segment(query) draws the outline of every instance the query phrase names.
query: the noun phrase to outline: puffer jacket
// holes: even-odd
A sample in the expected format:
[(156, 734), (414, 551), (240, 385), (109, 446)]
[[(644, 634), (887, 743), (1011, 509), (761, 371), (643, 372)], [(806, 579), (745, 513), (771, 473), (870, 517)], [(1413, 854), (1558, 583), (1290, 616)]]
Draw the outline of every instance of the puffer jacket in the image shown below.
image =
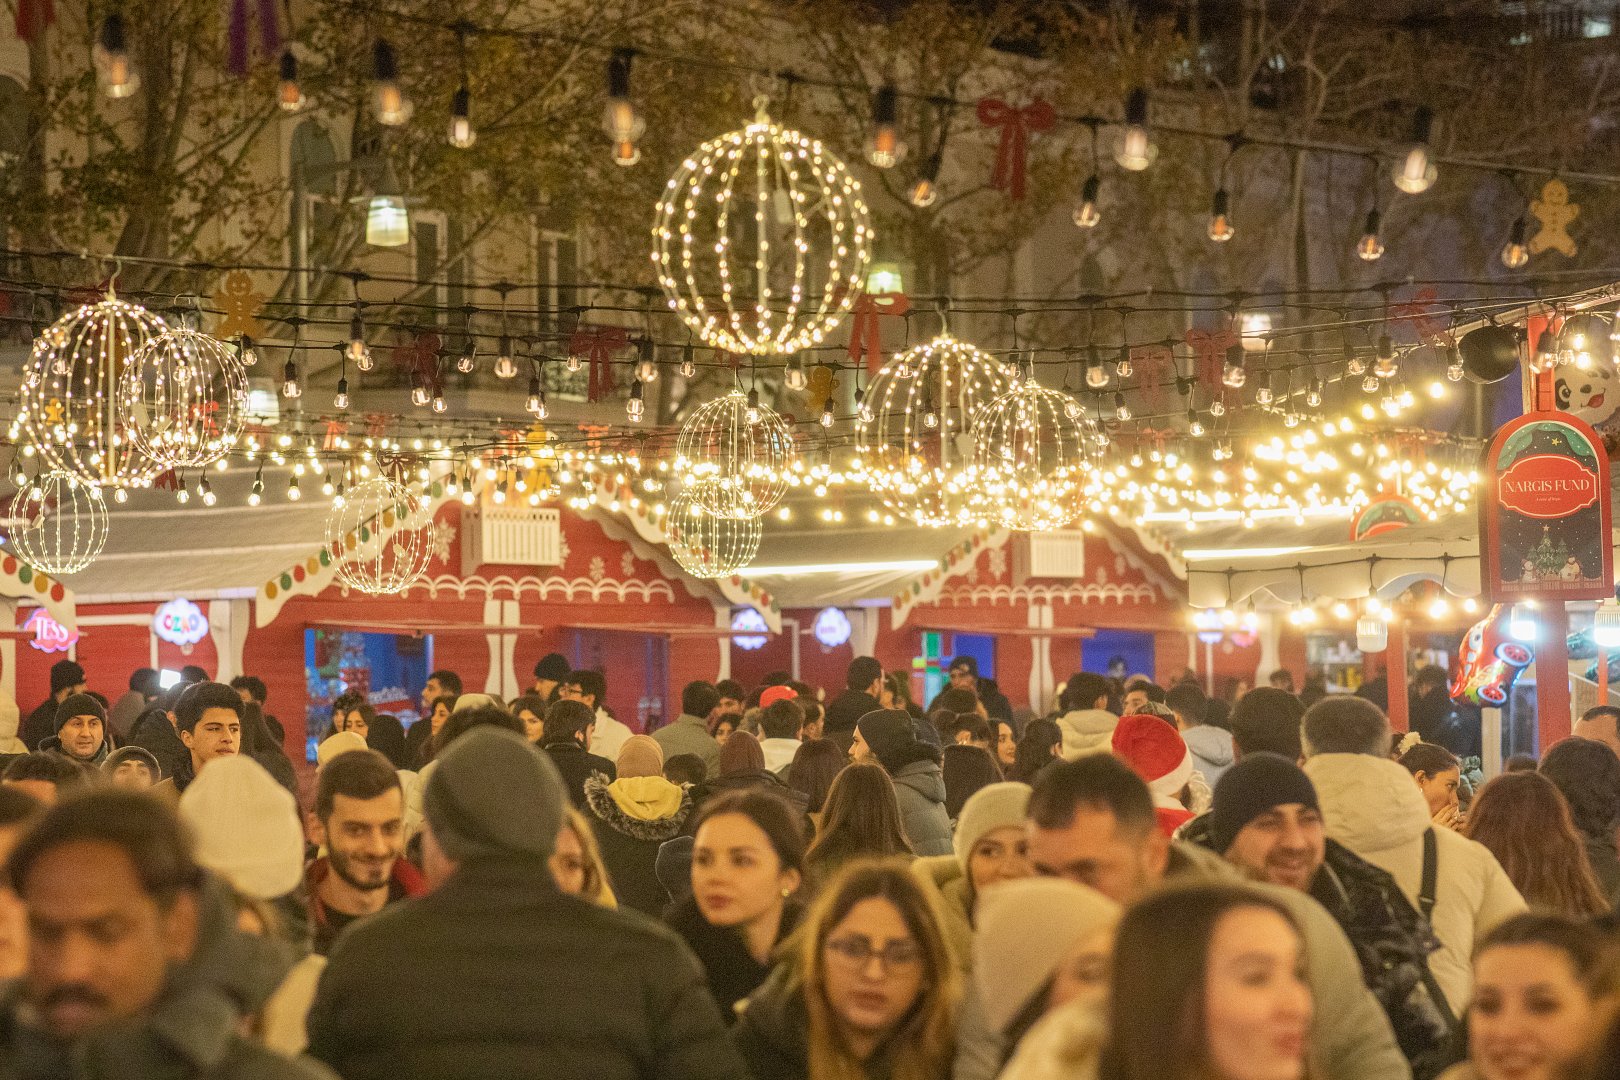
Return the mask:
[[(1427, 804), (1408, 771), (1392, 760), (1355, 754), (1322, 754), (1308, 759), (1304, 767), (1317, 792), (1328, 836), (1391, 876), (1413, 908), (1420, 910), (1424, 836), (1432, 826)], [(1430, 920), (1442, 948), (1429, 958), (1430, 968), (1455, 1016), (1467, 1008), (1472, 986), (1471, 958), (1477, 941), (1504, 921), (1528, 907), (1493, 855), (1483, 846), (1450, 829), (1436, 828), (1437, 876), (1436, 901)]]
[(584, 787), (586, 807), (618, 905), (658, 918), (670, 902), (670, 896), (656, 876), (656, 862), (660, 846), (680, 834), (693, 807), (692, 794), (660, 777), (622, 778), (609, 783), (600, 775), (587, 778)]
[(1113, 735), (1119, 719), (1115, 714), (1101, 709), (1089, 709), (1067, 712), (1055, 720), (1063, 735), (1062, 754), (1065, 760), (1074, 760), (1084, 755), (1111, 752)]
[(911, 871), (939, 900), (944, 919), (941, 927), (948, 947), (960, 971), (965, 975), (971, 973), (973, 932), (970, 883), (959, 860), (952, 855), (916, 859), (911, 865)]
[(916, 856), (948, 855), (953, 853), (951, 823), (945, 807), (946, 791), (940, 766), (935, 760), (915, 760), (899, 768), (892, 776), (906, 837)]
[(1201, 773), (1211, 790), (1234, 762), (1233, 740), (1229, 732), (1211, 725), (1201, 724), (1189, 728), (1181, 732), (1184, 741), (1194, 760), (1194, 767)]

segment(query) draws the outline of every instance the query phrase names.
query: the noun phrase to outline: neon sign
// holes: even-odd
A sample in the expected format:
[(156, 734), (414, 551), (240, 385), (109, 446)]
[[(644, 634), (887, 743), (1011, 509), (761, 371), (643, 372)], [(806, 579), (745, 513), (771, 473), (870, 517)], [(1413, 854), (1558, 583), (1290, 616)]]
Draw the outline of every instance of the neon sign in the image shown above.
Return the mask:
[(813, 624), (813, 634), (823, 646), (830, 648), (837, 647), (849, 641), (852, 631), (851, 623), (847, 616), (840, 608), (828, 607), (819, 612)]
[(36, 608), (25, 623), (22, 629), (32, 633), (33, 637), (29, 642), (30, 646), (40, 651), (48, 653), (68, 651), (79, 639), (80, 633), (76, 630), (68, 630), (49, 615), (45, 608)]
[(162, 605), (153, 616), (153, 631), (160, 639), (182, 646), (194, 645), (209, 633), (208, 621), (201, 609), (189, 600), (177, 598)]

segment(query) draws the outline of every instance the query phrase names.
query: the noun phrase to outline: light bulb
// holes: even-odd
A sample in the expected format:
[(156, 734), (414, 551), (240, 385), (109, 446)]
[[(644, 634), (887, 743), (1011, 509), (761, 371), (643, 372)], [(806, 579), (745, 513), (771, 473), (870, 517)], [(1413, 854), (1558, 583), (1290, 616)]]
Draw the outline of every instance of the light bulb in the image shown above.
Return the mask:
[(101, 25), (92, 58), (102, 90), (110, 98), (119, 99), (131, 96), (139, 89), (140, 80), (133, 66), (127, 47), (125, 26), (122, 14), (115, 11), (106, 16)]
[(1320, 378), (1314, 378), (1307, 390), (1305, 399), (1308, 407), (1316, 408), (1321, 406), (1323, 398), (1323, 386)]
[(456, 363), (456, 370), (463, 374), (470, 374), (474, 371), (476, 355), (475, 344), (470, 340), (465, 350), (458, 357)]
[(1229, 357), (1224, 363), (1222, 381), (1225, 386), (1234, 389), (1241, 389), (1246, 383), (1247, 374), (1246, 369), (1240, 358), (1235, 360)]
[(350, 402), (347, 377), (340, 377), (337, 384), (334, 400), (334, 407), (340, 410), (348, 410)]
[(925, 208), (933, 204), (937, 199), (938, 192), (933, 178), (922, 176), (916, 179), (908, 191), (908, 199), (914, 207)]
[(1085, 378), (1086, 384), (1089, 388), (1096, 390), (1104, 388), (1109, 384), (1109, 376), (1105, 367), (1093, 348), (1087, 363)]
[(1129, 347), (1121, 345), (1115, 367), (1115, 374), (1121, 379), (1126, 379), (1132, 376), (1134, 370)]
[(527, 411), (538, 419), (545, 419), (548, 412), (545, 392), (542, 388), (538, 376), (531, 377), (526, 404)]
[(1427, 191), (1437, 180), (1437, 171), (1429, 144), (1433, 120), (1432, 113), (1427, 107), (1419, 107), (1414, 115), (1413, 138), (1395, 164), (1392, 176), (1395, 186), (1405, 193), (1416, 195)]
[(565, 364), (566, 369), (571, 373), (577, 373), (582, 369), (583, 363), (583, 359), (577, 354), (572, 352), (566, 357)]
[(1228, 410), (1222, 397), (1216, 397), (1209, 405), (1210, 416), (1218, 418), (1224, 416)]
[(450, 145), (459, 149), (467, 149), (474, 145), (477, 135), (470, 118), (470, 90), (464, 85), (457, 89), (453, 96), (450, 121), (447, 136)]
[(636, 143), (645, 132), (645, 121), (630, 98), (630, 75), (635, 51), (625, 48), (615, 49), (608, 62), (607, 79), (607, 93), (603, 117), (603, 129), (612, 144), (612, 157), (617, 164), (627, 167), (635, 164), (641, 158)]
[(288, 360), (284, 367), (282, 391), (283, 396), (288, 399), (295, 399), (301, 396), (301, 388), (297, 368), (294, 361)]
[(931, 402), (926, 405), (922, 414), (922, 422), (925, 428), (931, 430), (937, 429), (939, 425), (939, 415)]
[(503, 336), (500, 341), (500, 348), (492, 369), (497, 377), (506, 380), (513, 378), (518, 374), (518, 367), (512, 355), (510, 338)]
[(807, 386), (807, 377), (800, 360), (795, 356), (789, 359), (784, 374), (784, 383), (787, 388), (794, 391), (804, 391)]
[(243, 368), (251, 368), (256, 366), (258, 362), (258, 355), (253, 340), (250, 335), (242, 334), (238, 341), (238, 359)]
[(885, 84), (876, 91), (873, 98), (872, 127), (865, 149), (867, 160), (875, 167), (882, 169), (891, 168), (905, 158), (907, 147), (898, 134), (898, 92), (892, 84)]
[(1521, 215), (1514, 223), (1510, 230), (1510, 235), (1500, 252), (1500, 259), (1504, 266), (1510, 269), (1520, 269), (1527, 265), (1531, 256), (1526, 241), (1526, 223)]
[(1274, 392), (1271, 384), (1269, 372), (1267, 373), (1256, 391), (1255, 400), (1260, 406), (1270, 406), (1274, 400)]
[(290, 501), (300, 501), (302, 493), (299, 485), (298, 476), (295, 474), (289, 478), (287, 497)]
[(431, 408), (434, 413), (441, 414), (445, 413), (448, 407), (447, 402), (441, 390), (436, 390), (433, 395), (431, 401)]
[(759, 391), (755, 388), (751, 388), (747, 395), (745, 411), (745, 419), (749, 425), (757, 425), (762, 418)]
[(1346, 363), (1346, 369), (1348, 374), (1352, 376), (1361, 376), (1366, 370), (1366, 360), (1359, 355), (1351, 355)]
[(1362, 382), (1362, 389), (1368, 393), (1376, 393), (1380, 388), (1381, 384), (1375, 373), (1367, 373)]
[(1097, 175), (1093, 174), (1085, 182), (1082, 189), (1081, 199), (1073, 214), (1074, 224), (1078, 227), (1088, 229), (1096, 227), (1100, 222), (1101, 218), (1097, 203), (1100, 186), (1100, 181)]
[(410, 396), (412, 404), (418, 407), (427, 407), (431, 401), (431, 396), (426, 386), (418, 382), (412, 388)]
[(281, 110), (288, 113), (298, 113), (308, 106), (308, 101), (301, 89), (298, 74), (298, 62), (291, 48), (286, 48), (280, 58), (277, 103)]
[(262, 500), (263, 486), (262, 479), (255, 478), (247, 500), (249, 506), (258, 506)]
[(1229, 241), (1235, 234), (1235, 229), (1230, 215), (1229, 198), (1227, 191), (1223, 188), (1216, 191), (1212, 201), (1207, 233), (1211, 241), (1222, 243)]
[(832, 404), (829, 401), (825, 403), (819, 419), (820, 424), (825, 428), (830, 428), (835, 422), (835, 415)]
[(694, 347), (690, 342), (683, 347), (682, 358), (679, 365), (679, 373), (683, 378), (690, 379), (696, 375), (696, 366), (694, 356)]
[(635, 369), (635, 377), (643, 383), (649, 383), (655, 381), (658, 376), (658, 367), (655, 359), (650, 355), (652, 350), (649, 345), (644, 354), (637, 362)]
[(205, 475), (199, 480), (198, 487), (198, 494), (205, 506), (211, 506), (215, 505), (217, 498), (211, 487), (210, 483)]
[(386, 126), (400, 127), (409, 120), (413, 111), (413, 105), (403, 92), (399, 84), (397, 58), (391, 44), (385, 39), (379, 38), (373, 43), (372, 62), (372, 107), (378, 121)]
[(1115, 391), (1114, 398), (1115, 414), (1117, 419), (1121, 421), (1130, 421), (1132, 414), (1122, 392)]
[(1196, 411), (1189, 407), (1187, 411), (1187, 417), (1189, 434), (1195, 437), (1202, 437), (1205, 433), (1205, 428)]
[(1363, 233), (1356, 246), (1356, 253), (1358, 257), (1367, 262), (1377, 261), (1384, 253), (1385, 247), (1380, 235), (1381, 215), (1376, 208), (1368, 213)]
[(1125, 110), (1125, 124), (1117, 138), (1114, 156), (1120, 167), (1130, 171), (1141, 171), (1147, 169), (1157, 157), (1157, 148), (1153, 143), (1148, 125), (1148, 95), (1146, 89), (1138, 88), (1133, 90), (1127, 100)]

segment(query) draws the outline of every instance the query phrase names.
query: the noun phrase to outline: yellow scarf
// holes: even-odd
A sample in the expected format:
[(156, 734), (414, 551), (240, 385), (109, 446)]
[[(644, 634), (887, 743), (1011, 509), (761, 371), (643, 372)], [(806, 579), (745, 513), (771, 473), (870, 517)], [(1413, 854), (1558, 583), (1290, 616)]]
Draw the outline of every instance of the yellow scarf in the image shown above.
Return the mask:
[(633, 819), (643, 821), (661, 820), (673, 816), (680, 808), (683, 797), (683, 789), (661, 776), (652, 775), (619, 779), (610, 784), (607, 790), (623, 813)]

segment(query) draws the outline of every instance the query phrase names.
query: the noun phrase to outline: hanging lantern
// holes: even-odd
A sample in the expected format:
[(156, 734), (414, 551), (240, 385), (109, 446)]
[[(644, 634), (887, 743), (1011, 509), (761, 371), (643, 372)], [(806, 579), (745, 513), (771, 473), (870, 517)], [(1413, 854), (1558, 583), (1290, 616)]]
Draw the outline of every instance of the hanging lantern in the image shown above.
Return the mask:
[(703, 507), (696, 485), (687, 485), (672, 501), (663, 520), (663, 528), (671, 554), (680, 566), (695, 577), (709, 579), (725, 577), (737, 572), (755, 557), (762, 534), (762, 523), (759, 517), (731, 517), (712, 513)]
[(1357, 649), (1364, 653), (1378, 653), (1386, 651), (1388, 643), (1388, 624), (1381, 618), (1369, 615), (1357, 619), (1356, 626)]
[(99, 556), (106, 542), (109, 528), (108, 510), (99, 488), (69, 473), (53, 470), (21, 485), (12, 500), (8, 529), (10, 544), (19, 559), (35, 569), (56, 576), (70, 575), (86, 568)]
[(428, 536), (433, 516), (421, 509), (418, 499), (406, 485), (378, 474), (347, 489), (341, 506), (335, 501), (326, 521), (326, 543), (337, 561), (335, 573), (340, 583), (368, 595), (400, 594), (409, 588), (425, 573), (432, 554)]
[(820, 343), (851, 309), (866, 278), (872, 231), (858, 181), (821, 142), (772, 123), (759, 98), (756, 120), (745, 128), (708, 141), (689, 156), (668, 183), (656, 212), (652, 261), (671, 308), (698, 337), (715, 348), (744, 355), (789, 354)]
[(191, 329), (173, 329), (150, 342), (133, 356), (119, 378), (119, 402), (132, 441), (144, 455), (168, 468), (203, 467), (222, 458), (239, 439), (247, 406), (249, 381), (235, 349), (208, 335)]
[(83, 306), (55, 322), (36, 339), (22, 376), (20, 419), (39, 453), (51, 468), (71, 474), (97, 487), (146, 487), (163, 467), (141, 454), (117, 399), (121, 373), (134, 357), (168, 330), (162, 319), (142, 307), (119, 299), (110, 290), (105, 300)]
[(975, 418), (975, 467), (982, 512), (993, 522), (1007, 528), (1028, 531), (1055, 529), (1074, 521), (1083, 508), (1083, 494), (1090, 471), (1085, 445), (1094, 432), (1072, 396), (1040, 386), (1032, 379), (985, 405)]
[(793, 431), (777, 412), (754, 397), (734, 388), (729, 394), (698, 407), (682, 427), (677, 442), (674, 469), (705, 511), (725, 517), (743, 518), (756, 517), (774, 508), (785, 494), (794, 456)]

